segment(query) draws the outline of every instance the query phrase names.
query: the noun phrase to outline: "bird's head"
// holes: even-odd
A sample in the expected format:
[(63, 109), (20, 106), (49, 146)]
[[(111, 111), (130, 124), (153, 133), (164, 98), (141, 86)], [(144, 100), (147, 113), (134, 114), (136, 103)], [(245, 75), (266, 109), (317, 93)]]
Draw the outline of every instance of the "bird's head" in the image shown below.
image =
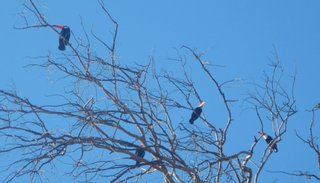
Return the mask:
[(198, 106), (199, 107), (203, 107), (205, 103), (203, 100)]
[(257, 132), (262, 136), (266, 135), (267, 134), (262, 131)]

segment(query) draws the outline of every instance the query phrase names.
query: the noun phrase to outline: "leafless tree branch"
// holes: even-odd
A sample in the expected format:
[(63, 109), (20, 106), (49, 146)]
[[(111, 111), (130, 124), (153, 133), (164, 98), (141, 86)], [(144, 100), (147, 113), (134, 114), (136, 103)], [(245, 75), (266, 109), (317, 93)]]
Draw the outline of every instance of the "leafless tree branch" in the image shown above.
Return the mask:
[[(111, 42), (105, 41), (106, 38), (96, 35), (93, 30), (88, 34), (83, 23), (81, 25), (85, 34), (84, 40), (75, 36), (72, 43), (67, 45), (71, 48), (59, 57), (49, 55), (42, 59), (45, 63), (35, 63), (28, 66), (55, 69), (57, 78), (68, 84), (62, 86), (64, 92), (50, 96), (56, 99), (54, 103), (39, 104), (28, 98), (22, 97), (17, 91), (0, 89), (0, 138), (5, 140), (0, 149), (0, 154), (16, 153), (21, 157), (5, 167), (6, 175), (5, 182), (11, 182), (22, 176), (41, 177), (41, 171), (51, 166), (58, 166), (62, 162), (66, 162), (68, 170), (67, 175), (88, 182), (100, 178), (112, 182), (137, 181), (144, 177), (157, 176), (163, 178), (164, 182), (257, 182), (259, 176), (272, 153), (269, 149), (272, 145), (267, 145), (260, 157), (260, 163), (255, 163), (252, 159), (253, 155), (258, 156), (258, 152), (254, 149), (261, 138), (255, 136), (250, 146), (228, 154), (224, 150), (227, 139), (231, 140), (228, 133), (234, 121), (230, 103), (237, 102), (226, 95), (224, 87), (235, 80), (218, 81), (196, 50), (186, 46), (182, 46), (199, 65), (199, 72), (203, 72), (209, 79), (208, 85), (214, 90), (213, 94), (221, 97), (226, 116), (223, 129), (217, 128), (205, 109), (198, 119), (203, 126), (185, 123), (185, 113), (191, 114), (195, 107), (194, 100), (202, 102), (205, 97), (201, 89), (197, 87), (187, 70), (188, 56), (178, 53), (173, 62), (181, 65), (182, 76), (177, 76), (167, 71), (160, 72), (155, 68), (153, 57), (148, 64), (131, 66), (120, 64), (116, 56), (119, 23), (111, 15), (103, 1), (97, 0), (107, 19), (114, 26)], [(286, 132), (290, 117), (296, 113), (295, 107), (294, 88), (295, 78), (293, 77), (292, 88), (288, 89), (282, 86), (282, 69), (277, 57), (271, 66), (272, 70), (271, 74), (266, 74), (262, 85), (255, 85), (256, 93), (249, 94), (248, 102), (253, 105), (261, 126), (262, 132), (268, 125), (273, 127), (274, 143), (279, 143)], [(16, 28), (28, 31), (39, 28), (51, 29), (56, 35), (60, 34), (46, 18), (33, 0), (28, 0), (24, 5), (27, 10), (31, 12), (35, 22), (31, 23), (29, 17), (23, 17), (25, 24)], [(91, 39), (101, 43), (104, 47), (108, 56), (102, 56), (91, 51)], [(317, 147), (312, 141), (311, 147)], [(143, 151), (139, 156), (138, 149)]]

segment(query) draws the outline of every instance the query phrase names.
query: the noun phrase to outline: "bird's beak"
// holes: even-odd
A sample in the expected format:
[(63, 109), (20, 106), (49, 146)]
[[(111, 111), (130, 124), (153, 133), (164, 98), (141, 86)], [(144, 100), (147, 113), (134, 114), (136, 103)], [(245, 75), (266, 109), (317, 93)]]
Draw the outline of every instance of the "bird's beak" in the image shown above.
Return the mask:
[(61, 29), (65, 26), (62, 25), (52, 25), (55, 27)]
[(198, 107), (203, 107), (205, 103), (203, 100), (199, 105)]

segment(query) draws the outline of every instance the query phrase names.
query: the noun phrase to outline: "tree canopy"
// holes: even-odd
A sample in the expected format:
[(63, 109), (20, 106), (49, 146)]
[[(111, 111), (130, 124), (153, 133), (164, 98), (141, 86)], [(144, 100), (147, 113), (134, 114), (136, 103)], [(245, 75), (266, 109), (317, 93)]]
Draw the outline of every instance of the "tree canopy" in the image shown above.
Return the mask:
[[(295, 92), (296, 74), (285, 73), (276, 49), (260, 80), (249, 82), (245, 99), (241, 102), (232, 92), (228, 93), (228, 87), (235, 86), (239, 79), (221, 78), (214, 73), (221, 68), (207, 61), (206, 55), (189, 45), (182, 45), (176, 51), (176, 57), (168, 59), (176, 66), (174, 72), (158, 68), (153, 56), (145, 63), (127, 64), (120, 62), (117, 51), (119, 31), (122, 25), (110, 12), (103, 0), (97, 1), (101, 11), (113, 28), (107, 39), (83, 28), (84, 36), (79, 36), (80, 31), (70, 28), (69, 37), (47, 18), (38, 4), (32, 0), (27, 0), (24, 5), (25, 9), (29, 14), (21, 16), (25, 23), (14, 28), (25, 31), (51, 30), (53, 39), (59, 40), (64, 47), (59, 55), (49, 53), (36, 59), (42, 61), (29, 64), (30, 68), (54, 69), (56, 79), (64, 81), (61, 92), (50, 96), (50, 102), (35, 102), (13, 89), (0, 89), (0, 135), (1, 140), (0, 153), (3, 157), (11, 153), (17, 154), (15, 159), (2, 166), (5, 171), (4, 182), (10, 182), (27, 177), (31, 182), (42, 181), (48, 172), (64, 171), (65, 176), (78, 181), (91, 182), (142, 182), (154, 180), (169, 182), (261, 182), (260, 177), (271, 158), (285, 151), (281, 146), (282, 141), (300, 141), (313, 151), (320, 168), (320, 154), (317, 135), (314, 127), (317, 122), (316, 115), (320, 107), (316, 106), (309, 110), (310, 118), (308, 137), (302, 136), (296, 131), (296, 139), (285, 139), (293, 116), (297, 113)], [(234, 111), (234, 103), (242, 103), (256, 121), (249, 124), (239, 121)], [(239, 148), (234, 141), (242, 138), (232, 136), (231, 129), (244, 133), (253, 123), (256, 133), (250, 134), (251, 139)], [(269, 172), (306, 177), (313, 180), (320, 180), (319, 172), (308, 172), (304, 170), (292, 172), (275, 168)], [(219, 119), (212, 114), (218, 107), (221, 112)], [(104, 52), (96, 51), (94, 45), (98, 43)], [(199, 117), (188, 122), (194, 112)], [(240, 129), (235, 129), (235, 123), (241, 123)], [(190, 62), (194, 64), (191, 70), (197, 74), (190, 73)], [(201, 102), (201, 112), (195, 110)], [(275, 153), (276, 144), (279, 151)]]

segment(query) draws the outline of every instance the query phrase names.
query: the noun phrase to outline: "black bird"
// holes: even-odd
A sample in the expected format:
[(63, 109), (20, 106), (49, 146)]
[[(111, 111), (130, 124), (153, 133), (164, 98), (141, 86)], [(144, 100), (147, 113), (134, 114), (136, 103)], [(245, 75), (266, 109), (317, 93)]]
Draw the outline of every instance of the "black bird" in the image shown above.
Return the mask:
[(261, 131), (257, 132), (263, 137), (269, 146), (270, 149), (275, 152), (278, 152), (277, 144), (272, 142), (274, 142), (274, 139), (272, 137)]
[[(143, 158), (145, 154), (145, 150), (143, 149), (143, 145), (139, 145), (141, 146), (137, 148), (135, 154), (135, 156), (142, 158)], [(137, 166), (138, 164), (139, 166), (140, 162), (137, 158), (136, 163)]]
[(65, 50), (65, 46), (69, 43), (70, 35), (70, 28), (67, 26), (55, 25), (56, 26), (54, 27), (61, 28), (61, 30), (59, 38), (59, 50), (63, 51)]
[(196, 119), (198, 119), (202, 112), (202, 108), (205, 103), (206, 102), (201, 102), (198, 106), (198, 107), (194, 109), (191, 115), (191, 117), (189, 121), (190, 124), (193, 124)]

